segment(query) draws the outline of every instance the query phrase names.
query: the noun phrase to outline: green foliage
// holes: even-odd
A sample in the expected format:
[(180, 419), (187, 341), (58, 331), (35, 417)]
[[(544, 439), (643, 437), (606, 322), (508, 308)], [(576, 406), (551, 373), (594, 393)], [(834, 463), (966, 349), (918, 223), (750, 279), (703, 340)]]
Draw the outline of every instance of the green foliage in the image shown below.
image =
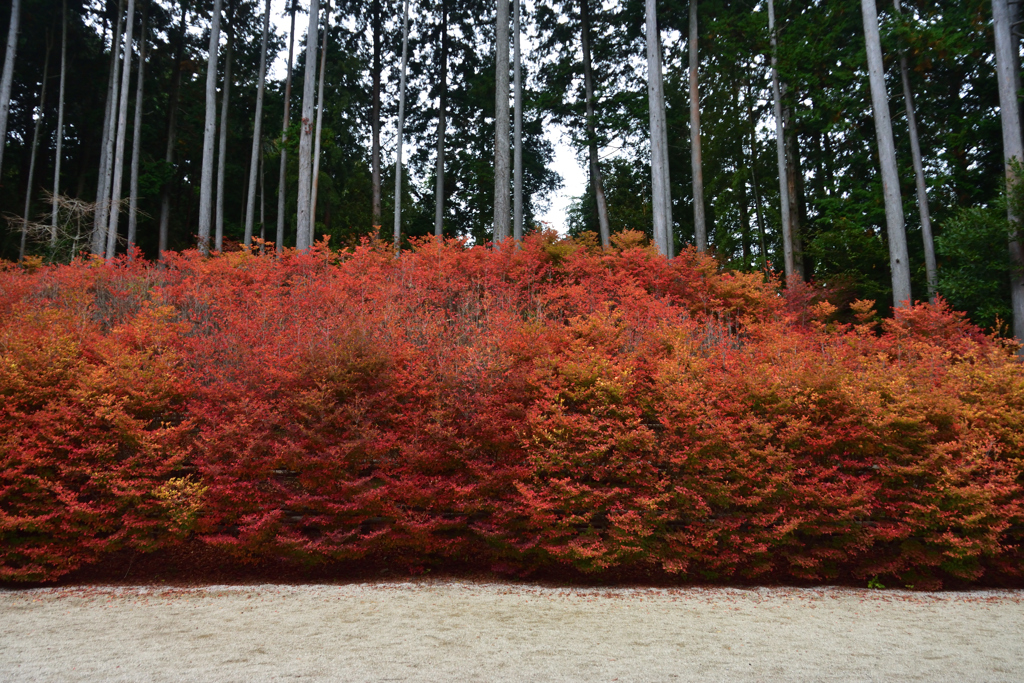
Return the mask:
[(1005, 333), (1005, 327), (1012, 319), (1009, 282), (1010, 262), (1007, 246), (1009, 234), (1005, 208), (997, 207), (964, 209), (952, 216), (942, 227), (942, 233), (936, 240), (936, 251), (940, 262), (938, 291), (954, 308), (967, 312), (971, 320), (981, 327)]

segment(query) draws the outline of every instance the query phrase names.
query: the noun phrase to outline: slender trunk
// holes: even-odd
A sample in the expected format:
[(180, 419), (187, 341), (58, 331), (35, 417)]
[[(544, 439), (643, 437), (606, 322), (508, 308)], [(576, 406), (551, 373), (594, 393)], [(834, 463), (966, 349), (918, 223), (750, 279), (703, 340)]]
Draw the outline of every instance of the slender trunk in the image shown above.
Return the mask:
[(39, 114), (35, 119), (33, 136), (30, 154), (30, 161), (26, 187), (19, 255), (19, 261), (23, 260), (25, 256), (29, 218), (31, 207), (32, 191), (41, 125), (45, 109), (47, 84), (49, 76), (49, 65), (52, 42), (47, 29), (43, 76), (40, 87)]
[[(234, 34), (232, 26), (229, 22), (226, 28), (227, 40), (225, 55), (225, 67), (222, 94), (220, 124), (218, 146), (217, 179), (215, 219), (215, 244), (214, 249), (219, 252), (223, 251), (224, 215), (224, 197), (227, 149), (228, 125), (232, 72), (233, 42)], [(229, 16), (234, 14), (229, 11)]]
[(314, 145), (312, 181), (310, 206), (309, 231), (309, 244), (311, 248), (315, 243), (316, 210), (317, 208), (322, 135), (325, 82), (326, 59), (330, 26), (331, 9), (329, 0), (325, 12), (325, 19), (324, 32), (321, 51), (319, 81), (318, 86), (316, 117), (316, 129)]
[(652, 179), (652, 205), (653, 231), (655, 243), (660, 253), (670, 257), (669, 230), (666, 199), (669, 195), (666, 156), (661, 148), (667, 139), (662, 78), (662, 64), (661, 45), (656, 12), (657, 4), (656, 0), (646, 0), (646, 36), (648, 80), (649, 111), (651, 132), (650, 136)]
[(591, 20), (589, 4), (589, 0), (580, 0), (581, 20), (581, 42), (586, 104), (586, 119), (591, 183), (594, 193), (601, 243), (606, 248), (610, 246), (610, 223), (599, 163), (599, 152), (596, 128), (595, 100), (593, 80), (592, 58), (590, 43)]
[(123, 180), (125, 142), (128, 124), (128, 103), (130, 86), (135, 0), (128, 0), (128, 5), (124, 36), (124, 51), (121, 75), (120, 95), (117, 122), (116, 149), (113, 164), (110, 211), (107, 233), (106, 248), (106, 257), (109, 262), (115, 255), (118, 226), (120, 215), (120, 204)]
[(1010, 226), (1009, 246), (1011, 261), (1011, 298), (1013, 314), (1013, 332), (1018, 341), (1024, 342), (1024, 247), (1021, 240), (1021, 217), (1018, 213), (1018, 203), (1013, 199), (1020, 191), (1017, 184), (1021, 181), (1014, 166), (1024, 161), (1024, 145), (1022, 141), (1020, 111), (1015, 86), (1017, 43), (1013, 36), (1012, 18), (1007, 0), (993, 0), (993, 10), (996, 53), (996, 67), (999, 92), (1008, 204), (1008, 218)]
[(266, 233), (265, 210), (265, 156), (263, 144), (261, 144), (258, 151), (259, 161), (260, 206), (260, 254), (264, 254), (265, 246)]
[(773, 109), (776, 126), (776, 140), (780, 201), (780, 215), (783, 244), (784, 274), (788, 285), (797, 277), (792, 237), (791, 215), (785, 137), (785, 131), (780, 83), (777, 65), (777, 55), (778, 49), (773, 0), (768, 0), (768, 16), (771, 45), (771, 62)]
[[(667, 258), (672, 259), (675, 255), (675, 241), (672, 198), (671, 193), (671, 175), (670, 170), (667, 119), (667, 107), (662, 78), (660, 105), (660, 115), (662, 135), (661, 143), (659, 147), (662, 159), (661, 166), (664, 170), (663, 199), (665, 230), (665, 235), (667, 250)], [(657, 34), (658, 46), (658, 55), (663, 55), (660, 30)]]
[(211, 220), (213, 216), (214, 148), (216, 133), (216, 86), (222, 4), (222, 0), (214, 0), (211, 19), (211, 32), (208, 53), (208, 65), (205, 95), (205, 115), (198, 226), (198, 248), (203, 255), (209, 254), (210, 246)]
[(510, 236), (510, 167), (509, 75), (509, 0), (497, 0), (496, 27), (496, 98), (495, 121), (495, 173), (493, 238), (496, 246)]
[(894, 302), (895, 307), (909, 307), (912, 303), (909, 261), (906, 242), (903, 210), (887, 94), (884, 76), (884, 70), (875, 0), (861, 0), (862, 14), (864, 26), (868, 61), (870, 85), (884, 195)]
[(62, 31), (61, 54), (61, 69), (58, 96), (58, 118), (56, 136), (55, 163), (53, 190), (53, 203), (51, 215), (51, 248), (56, 247), (57, 240), (60, 187), (60, 177), (62, 161), (62, 151), (64, 131), (64, 113), (66, 74), (67, 40), (67, 29), (68, 25), (67, 12), (67, 0), (62, 1)]
[[(914, 170), (925, 257), (928, 294), (929, 298), (934, 301), (937, 291), (937, 270), (930, 215), (930, 211), (918, 132), (913, 95), (910, 84), (906, 50), (900, 50), (900, 69), (911, 147), (912, 159)], [(901, 10), (900, 0), (894, 0), (894, 6), (898, 15)]]
[(439, 104), (437, 128), (436, 176), (435, 199), (435, 225), (434, 229), (435, 237), (440, 238), (443, 234), (444, 205), (445, 201), (445, 140), (447, 121), (447, 94), (448, 82), (447, 78), (448, 64), (448, 0), (441, 0), (441, 15), (440, 38), (441, 42), (439, 72)]
[(401, 246), (401, 186), (403, 142), (405, 115), (405, 106), (408, 48), (409, 10), (409, 0), (404, 0), (403, 7), (403, 32), (398, 121), (395, 179), (394, 243), (395, 255), (399, 254)]
[(268, 46), (270, 15), (270, 0), (265, 0), (265, 7), (260, 58), (253, 138), (249, 174), (249, 182), (246, 205), (245, 221), (244, 244), (247, 249), (251, 245), (254, 217), (257, 165), (261, 160), (262, 113), (266, 78), (266, 58)]
[(101, 161), (98, 185), (96, 220), (92, 243), (93, 253), (102, 257), (106, 250), (106, 239), (110, 210), (111, 168), (113, 160), (119, 97), (122, 31), (124, 26), (124, 0), (119, 0), (116, 29), (111, 38), (111, 56), (112, 60), (108, 88), (108, 102), (102, 138)]
[(0, 171), (2, 171), (3, 156), (6, 143), (7, 128), (13, 78), (13, 71), (15, 62), (20, 19), (20, 12), (21, 0), (12, 0), (9, 28), (5, 57), (2, 74), (0, 78)]
[[(798, 137), (792, 123), (791, 110), (786, 106), (783, 110), (783, 125), (786, 156), (786, 185), (788, 193), (788, 203), (790, 214), (789, 221), (794, 270), (796, 277), (801, 280), (805, 280), (805, 273), (801, 233), (802, 217), (803, 178), (800, 169), (800, 163)], [(786, 83), (781, 83), (781, 91), (784, 98), (786, 91)]]
[(705, 212), (702, 167), (702, 155), (700, 125), (699, 78), (698, 27), (698, 0), (690, 0), (689, 15), (689, 79), (691, 155), (695, 239), (697, 250), (705, 253), (708, 248), (708, 239)]
[[(97, 178), (96, 199), (90, 243), (90, 247), (93, 254), (99, 254), (100, 244), (105, 248), (105, 230), (106, 225), (103, 207), (106, 197), (106, 191), (104, 185), (107, 162), (106, 151), (109, 132), (111, 114), (113, 106), (112, 101), (115, 76), (116, 51), (115, 46), (115, 34), (113, 26), (110, 26), (111, 57), (112, 62), (108, 71), (108, 80), (103, 121), (101, 129), (99, 152), (99, 164)], [(104, 39), (107, 29), (107, 22), (105, 17), (104, 22)]]
[(766, 272), (768, 269), (768, 257), (766, 249), (766, 233), (763, 215), (763, 210), (756, 171), (756, 167), (759, 156), (756, 133), (756, 122), (753, 115), (751, 87), (748, 81), (746, 102), (748, 122), (750, 130), (751, 146), (751, 159), (750, 164), (751, 182), (754, 198), (755, 213), (758, 226), (759, 246), (759, 251), (762, 263), (762, 267)]
[(127, 248), (130, 256), (136, 243), (140, 155), (145, 63), (146, 59), (146, 32), (148, 7), (148, 3), (143, 5), (140, 31), (139, 50), (139, 65), (137, 77), (136, 98), (134, 116), (132, 155), (130, 178), (129, 213)]
[(523, 132), (522, 111), (523, 107), (521, 49), (521, 8), (522, 0), (514, 0), (513, 25), (513, 39), (514, 53), (513, 57), (514, 91), (514, 153), (513, 164), (514, 168), (513, 187), (513, 238), (518, 242), (522, 241), (524, 230), (523, 226), (524, 218), (523, 165)]
[(375, 230), (379, 231), (382, 225), (381, 160), (380, 132), (381, 120), (382, 27), (381, 22), (381, 9), (380, 0), (373, 0), (372, 6), (373, 56), (371, 122), (372, 221)]
[(277, 218), (276, 251), (279, 254), (283, 253), (284, 243), (286, 199), (287, 143), (287, 135), (290, 119), (290, 108), (295, 29), (295, 16), (297, 9), (297, 0), (293, 0), (290, 10), (291, 17), (290, 22), (289, 49), (286, 80), (281, 149), (278, 194), (278, 211)]
[(309, 238), (311, 233), (310, 219), (312, 144), (314, 121), (314, 104), (317, 63), (316, 57), (319, 25), (319, 0), (311, 0), (309, 14), (309, 24), (307, 34), (306, 58), (303, 88), (302, 113), (299, 143), (297, 220), (296, 248), (303, 251), (309, 248)]
[[(181, 63), (183, 55), (184, 39), (187, 20), (187, 10), (183, 4), (175, 56), (172, 91), (170, 96), (167, 133), (167, 142), (165, 154), (165, 162), (168, 168), (173, 168), (174, 163), (177, 132), (177, 118), (180, 93), (181, 71)], [(171, 182), (169, 179), (161, 189), (161, 210), (158, 237), (158, 258), (162, 260), (168, 245)]]
[[(747, 272), (750, 268), (752, 244), (750, 219), (749, 210), (749, 201), (747, 190), (746, 178), (742, 177), (739, 186), (739, 200), (741, 235), (741, 241), (743, 270)], [(740, 152), (742, 156), (742, 141), (740, 147)]]

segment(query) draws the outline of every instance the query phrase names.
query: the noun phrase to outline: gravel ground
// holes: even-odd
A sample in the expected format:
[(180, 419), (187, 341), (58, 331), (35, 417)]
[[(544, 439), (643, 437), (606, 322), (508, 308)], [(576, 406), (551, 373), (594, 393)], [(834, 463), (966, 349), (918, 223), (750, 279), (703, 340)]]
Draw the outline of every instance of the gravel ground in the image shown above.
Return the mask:
[(925, 593), (827, 588), (700, 589), (560, 588), (459, 581), (421, 581), (374, 584), (210, 586), (199, 588), (125, 587), (79, 587), (0, 591), (0, 681), (26, 681), (684, 681), (1024, 681), (1024, 591)]

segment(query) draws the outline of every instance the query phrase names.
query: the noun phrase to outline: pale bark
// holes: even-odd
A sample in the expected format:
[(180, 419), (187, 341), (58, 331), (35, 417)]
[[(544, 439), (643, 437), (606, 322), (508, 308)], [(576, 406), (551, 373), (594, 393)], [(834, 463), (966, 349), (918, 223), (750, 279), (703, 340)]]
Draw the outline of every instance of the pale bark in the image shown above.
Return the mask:
[(708, 241), (704, 197), (700, 124), (698, 32), (698, 0), (690, 0), (689, 15), (689, 85), (692, 183), (694, 207), (694, 222), (696, 247), (699, 252), (706, 252), (708, 248)]
[(256, 103), (254, 118), (254, 127), (249, 176), (249, 181), (246, 205), (244, 236), (244, 245), (248, 248), (251, 244), (253, 228), (255, 205), (257, 166), (261, 159), (260, 153), (262, 134), (262, 115), (266, 76), (266, 58), (268, 47), (270, 15), (271, 4), (269, 0), (265, 0), (265, 7)]
[(439, 71), (439, 105), (437, 127), (437, 134), (435, 204), (435, 225), (434, 229), (435, 237), (442, 237), (443, 229), (445, 194), (445, 141), (447, 121), (447, 94), (448, 82), (447, 78), (448, 64), (448, 0), (441, 0), (441, 20), (440, 35), (441, 41)]
[[(177, 133), (178, 108), (180, 96), (181, 68), (181, 62), (183, 55), (184, 39), (187, 21), (187, 10), (183, 4), (176, 49), (172, 90), (170, 97), (169, 107), (165, 161), (168, 167), (173, 168)], [(162, 260), (168, 245), (168, 240), (170, 209), (170, 198), (171, 180), (167, 181), (161, 189), (161, 209), (158, 232), (158, 258)]]
[(106, 250), (106, 238), (110, 208), (111, 168), (113, 161), (119, 95), (121, 56), (120, 50), (124, 23), (124, 0), (119, 0), (116, 29), (111, 37), (111, 64), (108, 87), (107, 110), (105, 114), (101, 148), (100, 170), (97, 185), (97, 198), (96, 219), (93, 233), (92, 246), (93, 253), (99, 256), (104, 255)]
[[(667, 106), (662, 79), (660, 106), (660, 112), (662, 139), (659, 147), (662, 159), (661, 165), (664, 170), (663, 195), (663, 205), (665, 228), (665, 235), (667, 250), (667, 258), (672, 259), (675, 255), (675, 242), (673, 212), (673, 203), (671, 193), (671, 177), (669, 159), (669, 152), (667, 118)], [(661, 44), (660, 30), (657, 35), (658, 43), (658, 54), (663, 56), (663, 48)]]
[(888, 100), (884, 76), (884, 70), (875, 0), (861, 0), (862, 14), (864, 26), (868, 61), (870, 86), (883, 185), (894, 300), (894, 306), (900, 308), (912, 305), (909, 259), (907, 249), (903, 211)]
[(205, 115), (198, 229), (198, 248), (204, 255), (210, 252), (210, 238), (213, 207), (214, 159), (214, 148), (216, 133), (216, 91), (222, 0), (214, 0), (211, 19), (211, 31), (208, 54), (208, 64), (205, 95)]
[(581, 42), (586, 102), (586, 118), (591, 184), (594, 192), (601, 243), (606, 248), (610, 246), (610, 223), (599, 163), (599, 152), (596, 128), (595, 101), (590, 37), (591, 23), (589, 0), (580, 0), (581, 20)]
[(125, 145), (128, 123), (128, 105), (130, 86), (135, 0), (128, 0), (128, 5), (124, 36), (124, 51), (121, 72), (120, 97), (118, 107), (116, 145), (113, 163), (111, 188), (110, 211), (106, 240), (106, 257), (109, 262), (115, 256), (118, 226), (120, 215), (120, 204), (123, 180)]
[(305, 250), (309, 248), (310, 226), (311, 173), (314, 118), (314, 104), (317, 64), (317, 51), (319, 23), (319, 0), (310, 0), (309, 21), (306, 43), (306, 56), (299, 144), (296, 249)]
[(128, 253), (131, 254), (132, 250), (136, 243), (140, 156), (145, 64), (147, 54), (146, 47), (146, 35), (148, 3), (143, 5), (140, 29), (141, 33), (139, 43), (139, 66), (137, 75), (136, 98), (135, 105), (129, 199), (129, 216), (127, 242)]
[[(928, 196), (918, 132), (913, 94), (910, 85), (908, 64), (905, 50), (900, 50), (900, 68), (914, 171), (925, 256), (927, 285), (929, 298), (934, 301), (937, 291), (937, 267), (933, 239)], [(894, 6), (897, 13), (901, 12), (900, 0), (894, 0)]]
[(265, 212), (265, 153), (264, 146), (261, 144), (258, 151), (259, 159), (260, 208), (260, 254), (264, 254), (265, 246), (266, 233)]
[(382, 222), (381, 161), (380, 128), (381, 102), (382, 40), (381, 11), (380, 0), (373, 0), (372, 7), (372, 25), (373, 57), (372, 80), (371, 129), (371, 153), (372, 221), (375, 230), (380, 230)]
[(19, 261), (23, 260), (25, 256), (29, 220), (31, 208), (32, 190), (41, 126), (45, 109), (47, 85), (49, 74), (49, 63), (52, 44), (47, 30), (46, 46), (42, 81), (40, 87), (39, 112), (35, 119), (33, 136), (30, 154), (30, 161), (26, 187), (19, 255)]
[(322, 131), (324, 112), (325, 74), (326, 68), (326, 59), (330, 29), (331, 6), (329, 0), (325, 12), (325, 23), (321, 51), (316, 116), (316, 128), (314, 146), (312, 181), (310, 207), (310, 217), (309, 244), (311, 248), (315, 242), (316, 212), (317, 208), (321, 153)]
[(782, 111), (782, 99), (777, 64), (777, 34), (775, 28), (774, 0), (768, 0), (768, 16), (772, 55), (771, 61), (773, 108), (776, 127), (776, 140), (780, 201), (780, 215), (783, 243), (783, 256), (784, 274), (788, 285), (797, 275), (792, 236), (790, 197), (789, 191), (784, 119)]
[(67, 0), (62, 1), (62, 31), (61, 54), (61, 69), (58, 96), (58, 118), (56, 134), (55, 164), (53, 190), (53, 202), (51, 214), (51, 247), (56, 247), (60, 189), (60, 178), (63, 150), (65, 97), (68, 17), (67, 16)]
[(5, 57), (2, 74), (0, 78), (0, 171), (2, 171), (3, 156), (6, 144), (7, 129), (12, 86), (13, 82), (13, 72), (16, 56), (18, 31), (19, 33), (21, 0), (12, 0), (9, 28)]
[(233, 41), (234, 37), (232, 28), (229, 23), (227, 30), (227, 43), (225, 53), (225, 65), (221, 101), (221, 110), (219, 130), (216, 190), (215, 231), (214, 249), (218, 252), (223, 251), (224, 215), (224, 199), (227, 147), (229, 109), (230, 105), (230, 94), (232, 79)]
[[(802, 281), (806, 279), (804, 266), (801, 227), (801, 210), (800, 202), (802, 183), (799, 160), (798, 137), (792, 125), (791, 109), (787, 106), (783, 110), (783, 125), (786, 160), (786, 185), (788, 193), (789, 219), (791, 241), (795, 276)], [(780, 87), (784, 100), (787, 88), (784, 81)]]
[(403, 144), (405, 113), (406, 85), (407, 71), (409, 20), (409, 0), (403, 0), (403, 34), (400, 82), (399, 105), (395, 175), (395, 194), (394, 227), (393, 231), (394, 247), (396, 255), (400, 252), (401, 244), (401, 184), (403, 156)]
[(996, 55), (996, 67), (1000, 104), (1008, 205), (1008, 218), (1010, 226), (1009, 248), (1011, 261), (1011, 302), (1013, 314), (1013, 333), (1018, 341), (1024, 342), (1024, 247), (1021, 240), (1021, 216), (1017, 214), (1018, 205), (1013, 196), (1021, 191), (1017, 186), (1020, 181), (1014, 165), (1024, 162), (1024, 144), (1022, 140), (1020, 110), (1015, 86), (1017, 62), (1017, 43), (1013, 36), (1012, 18), (1007, 0), (993, 0), (993, 9)]
[(295, 29), (295, 16), (297, 9), (297, 0), (293, 0), (290, 10), (289, 50), (287, 67), (284, 106), (279, 177), (276, 243), (276, 253), (282, 254), (284, 246), (285, 218), (286, 203), (287, 139), (287, 133), (290, 121), (290, 109)]
[(513, 184), (513, 238), (518, 242), (522, 240), (524, 232), (523, 226), (524, 216), (523, 169), (523, 133), (522, 110), (523, 106), (521, 44), (521, 8), (522, 0), (513, 0), (514, 4), (513, 23), (513, 37), (514, 53), (513, 57), (514, 91), (514, 152), (513, 165), (514, 169)]
[(497, 0), (496, 27), (496, 102), (495, 115), (494, 214), (493, 237), (494, 243), (498, 245), (510, 236), (510, 171), (509, 66), (509, 0)]
[[(112, 102), (115, 76), (115, 70), (112, 64), (108, 74), (107, 98), (106, 98), (99, 150), (99, 165), (97, 177), (96, 202), (90, 248), (93, 254), (99, 254), (101, 249), (105, 249), (105, 238), (106, 216), (104, 209), (107, 194), (106, 183), (107, 158), (106, 154), (107, 144), (110, 134), (109, 129), (113, 106)], [(113, 30), (111, 28), (111, 53), (113, 58), (115, 52), (114, 45), (115, 40)]]
[(751, 174), (751, 182), (754, 198), (755, 211), (759, 235), (759, 252), (761, 257), (763, 270), (768, 270), (768, 256), (766, 248), (766, 233), (763, 214), (762, 202), (757, 178), (756, 167), (759, 156), (756, 131), (757, 127), (753, 114), (751, 89), (748, 81), (746, 96), (746, 104), (748, 123), (750, 128), (751, 150), (750, 170)]
[(660, 253), (670, 257), (669, 237), (670, 233), (666, 199), (669, 195), (668, 184), (667, 154), (663, 154), (662, 147), (667, 139), (662, 78), (662, 57), (656, 10), (657, 4), (656, 0), (646, 0), (646, 37), (648, 76), (649, 111), (651, 132), (650, 136), (652, 179), (652, 207), (653, 229), (655, 243)]

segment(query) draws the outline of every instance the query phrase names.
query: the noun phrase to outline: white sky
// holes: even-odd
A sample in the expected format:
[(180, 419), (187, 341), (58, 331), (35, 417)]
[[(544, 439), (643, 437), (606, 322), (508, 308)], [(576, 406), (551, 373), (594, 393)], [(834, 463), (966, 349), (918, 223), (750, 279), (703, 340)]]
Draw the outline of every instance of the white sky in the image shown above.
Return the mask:
[[(562, 177), (562, 187), (549, 195), (550, 204), (547, 211), (539, 215), (537, 218), (563, 234), (568, 230), (566, 215), (573, 198), (581, 195), (585, 192), (587, 180), (586, 170), (579, 162), (572, 147), (563, 139), (563, 131), (559, 126), (549, 125), (545, 135), (554, 147), (554, 159), (550, 167)], [(285, 41), (289, 27), (289, 21), (286, 10), (288, 0), (271, 0), (271, 15), (272, 29)], [(268, 67), (269, 75), (277, 80), (285, 77), (287, 58), (287, 46)], [(308, 27), (308, 13), (299, 12), (296, 16), (296, 51)], [(524, 54), (530, 49), (530, 39), (524, 35), (523, 46)], [(410, 142), (406, 139), (405, 146), (411, 156)], [(533, 4), (533, 0), (525, 0), (528, 7)], [(410, 19), (416, 14), (413, 8)], [(367, 148), (371, 141), (366, 140)], [(308, 2), (303, 4), (308, 8)]]

